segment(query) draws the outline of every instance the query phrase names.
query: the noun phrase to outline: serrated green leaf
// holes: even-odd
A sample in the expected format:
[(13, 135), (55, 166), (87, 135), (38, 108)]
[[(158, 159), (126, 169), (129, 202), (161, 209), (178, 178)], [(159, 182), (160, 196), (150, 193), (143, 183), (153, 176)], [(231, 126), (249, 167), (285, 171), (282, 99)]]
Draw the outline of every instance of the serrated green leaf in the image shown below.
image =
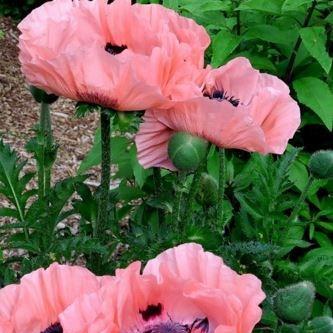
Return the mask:
[(295, 10), (299, 7), (305, 4), (309, 4), (313, 1), (311, 0), (285, 0), (282, 6), (282, 12), (291, 11)]
[(233, 34), (226, 30), (221, 30), (214, 38), (212, 44), (213, 53), (212, 58), (212, 66), (214, 67), (218, 67), (223, 64), (227, 57), (229, 57), (232, 52), (236, 49), (239, 44), (241, 40), (241, 37)]
[(324, 27), (307, 27), (306, 28), (302, 28), (299, 32), (305, 47), (312, 57), (316, 59), (320, 64), (327, 74), (329, 72), (332, 65), (332, 59), (327, 52), (326, 47), (326, 33)]
[(296, 91), (298, 99), (300, 102), (308, 107), (318, 115), (319, 117), (330, 131), (332, 130), (333, 118), (333, 94), (327, 84), (319, 79), (314, 77), (305, 77), (297, 80), (293, 82), (293, 86)]

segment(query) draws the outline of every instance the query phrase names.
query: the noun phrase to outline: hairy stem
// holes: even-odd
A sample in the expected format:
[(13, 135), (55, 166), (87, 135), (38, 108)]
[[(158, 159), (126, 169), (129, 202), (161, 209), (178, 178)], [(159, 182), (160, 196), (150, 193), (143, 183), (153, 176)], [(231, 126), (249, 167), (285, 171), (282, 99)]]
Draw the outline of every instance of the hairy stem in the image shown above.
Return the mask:
[(173, 210), (173, 216), (172, 223), (175, 223), (177, 229), (179, 230), (180, 226), (181, 212), (182, 204), (183, 200), (184, 184), (186, 180), (186, 173), (184, 172), (179, 172), (178, 177), (178, 182), (176, 185), (176, 193), (174, 205)]
[(218, 198), (217, 219), (217, 224), (220, 226), (224, 226), (224, 215), (223, 206), (225, 190), (226, 178), (226, 164), (225, 151), (222, 147), (219, 150), (219, 177)]
[(302, 206), (302, 205), (305, 201), (309, 190), (314, 180), (314, 178), (311, 174), (308, 179), (308, 181), (299, 198), (296, 204), (295, 205), (293, 210), (287, 221), (287, 225), (289, 225), (294, 221), (298, 214)]
[(183, 219), (188, 222), (190, 221), (193, 214), (194, 207), (195, 201), (196, 196), (199, 190), (200, 184), (201, 175), (203, 170), (203, 162), (197, 169), (194, 174), (193, 177), (188, 196), (187, 198), (185, 208), (186, 206), (186, 215)]
[[(294, 64), (297, 56), (297, 54), (302, 42), (301, 37), (299, 36), (296, 42), (290, 57), (287, 67), (285, 75), (285, 81), (286, 83), (290, 83), (292, 78)], [(317, 4), (317, 0), (313, 0), (311, 5), (308, 10), (302, 26), (302, 28), (307, 27)]]
[(111, 114), (110, 110), (106, 109), (102, 109), (100, 118), (101, 134), (101, 148), (102, 154), (101, 173), (100, 196), (97, 223), (95, 230), (95, 234), (98, 236), (103, 236), (106, 227), (109, 221), (109, 196), (110, 190), (111, 170), (111, 154), (110, 150), (111, 146), (111, 126), (110, 122), (111, 118)]

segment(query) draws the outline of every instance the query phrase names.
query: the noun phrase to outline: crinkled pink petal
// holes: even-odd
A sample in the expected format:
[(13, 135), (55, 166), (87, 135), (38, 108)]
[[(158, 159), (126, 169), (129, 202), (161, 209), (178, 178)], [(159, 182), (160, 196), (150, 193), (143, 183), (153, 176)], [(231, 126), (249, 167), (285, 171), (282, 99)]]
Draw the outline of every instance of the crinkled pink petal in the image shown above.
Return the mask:
[(211, 95), (213, 91), (218, 90), (223, 91), (230, 97), (234, 97), (240, 100), (241, 105), (248, 105), (257, 91), (259, 87), (260, 74), (259, 71), (254, 69), (248, 59), (242, 57), (238, 57), (230, 61), (225, 65), (217, 69), (212, 69), (209, 75), (207, 75), (206, 82), (206, 92)]
[(51, 265), (47, 270), (39, 269), (22, 277), (20, 285), (12, 285), (5, 288), (0, 291), (0, 318), (4, 318), (8, 324), (12, 325), (14, 332), (25, 333), (40, 333), (58, 321), (59, 314), (78, 297), (91, 292), (95, 291), (105, 284), (110, 284), (113, 278), (99, 278), (86, 269), (76, 266), (68, 266), (55, 263)]
[[(54, 0), (36, 9), (18, 25), (21, 32), (19, 45), (22, 70), (29, 83), (52, 93), (73, 99), (123, 111), (128, 110), (143, 110), (153, 107), (167, 108), (172, 100), (181, 100), (200, 95), (200, 90), (194, 78), (199, 77), (202, 69), (197, 66), (198, 54), (195, 61), (190, 60), (195, 48), (184, 34), (190, 33), (188, 29), (204, 29), (188, 19), (179, 19), (182, 24), (182, 31), (174, 28), (174, 19), (167, 20), (165, 28), (156, 32), (151, 15), (161, 16), (161, 8), (157, 11), (141, 10), (141, 5), (132, 6), (130, 0), (117, 0), (108, 5), (105, 0), (74, 0)], [(203, 58), (203, 47), (199, 53)], [(171, 10), (165, 10), (169, 16)], [(202, 40), (199, 44), (208, 44)]]
[[(264, 134), (261, 128), (253, 120), (245, 108), (232, 106), (229, 102), (211, 100), (205, 97), (192, 99), (182, 103), (178, 103), (170, 109), (163, 112), (155, 109), (148, 111), (138, 132), (136, 141), (139, 160), (144, 167), (157, 166), (162, 166), (167, 168), (174, 169), (167, 155), (167, 149), (168, 141), (172, 133), (184, 131), (203, 138), (215, 144), (220, 147), (240, 149), (251, 151), (266, 152), (266, 144)], [(160, 137), (157, 136), (160, 131)]]
[(254, 120), (262, 129), (264, 131), (267, 145), (266, 153), (282, 154), (286, 149), (288, 142), (294, 135), (301, 122), (299, 105), (287, 94), (281, 94), (280, 91), (273, 88), (266, 88), (259, 94), (254, 99), (250, 109), (249, 113)]

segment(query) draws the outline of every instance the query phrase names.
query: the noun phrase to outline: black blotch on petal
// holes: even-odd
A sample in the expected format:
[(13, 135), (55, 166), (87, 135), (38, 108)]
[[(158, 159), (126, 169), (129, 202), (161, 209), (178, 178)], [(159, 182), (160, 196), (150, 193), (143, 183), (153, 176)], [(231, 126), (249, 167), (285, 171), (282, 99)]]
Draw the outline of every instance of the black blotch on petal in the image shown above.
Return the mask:
[(141, 310), (139, 311), (142, 316), (143, 320), (148, 321), (148, 320), (160, 315), (162, 312), (162, 305), (163, 304), (159, 303), (156, 305), (148, 305), (148, 307), (143, 311)]
[(40, 333), (63, 333), (63, 329), (60, 323), (55, 323), (50, 326), (45, 330)]
[(115, 55), (119, 54), (125, 50), (126, 48), (127, 50), (127, 46), (121, 45), (123, 46), (112, 45), (114, 44), (108, 43), (105, 46), (105, 51), (113, 55)]

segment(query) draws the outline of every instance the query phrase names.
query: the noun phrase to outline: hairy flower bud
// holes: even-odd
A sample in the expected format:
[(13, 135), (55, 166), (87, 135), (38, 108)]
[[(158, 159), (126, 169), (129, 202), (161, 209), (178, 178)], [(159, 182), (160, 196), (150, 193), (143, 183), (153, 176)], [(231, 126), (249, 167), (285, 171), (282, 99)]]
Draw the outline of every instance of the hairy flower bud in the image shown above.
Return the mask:
[(306, 333), (333, 333), (333, 320), (331, 317), (325, 316), (321, 316), (323, 317), (317, 317), (310, 321), (309, 321), (305, 330)]
[(198, 194), (198, 200), (203, 204), (208, 206), (212, 206), (217, 204), (218, 200), (218, 184), (214, 177), (206, 173), (202, 173), (201, 175), (200, 182), (200, 188)]
[(205, 158), (208, 145), (207, 141), (203, 139), (185, 132), (176, 132), (171, 138), (168, 144), (168, 153), (169, 157), (173, 163), (176, 168), (182, 171), (192, 171), (197, 169), (203, 159)]
[(273, 300), (274, 310), (279, 318), (286, 322), (294, 323), (298, 323), (308, 318), (311, 314), (313, 304), (315, 295), (315, 289), (312, 283), (308, 281), (304, 281), (299, 283), (291, 285), (285, 288), (278, 290), (275, 295)]
[(333, 177), (333, 151), (331, 150), (322, 150), (313, 154), (311, 157), (308, 165), (311, 173), (315, 178), (324, 179), (332, 179)]
[(45, 102), (43, 103), (51, 104), (55, 102), (58, 98), (59, 97), (53, 94), (48, 94), (44, 91), (34, 86), (30, 86), (30, 91), (36, 101), (36, 102), (40, 103)]

